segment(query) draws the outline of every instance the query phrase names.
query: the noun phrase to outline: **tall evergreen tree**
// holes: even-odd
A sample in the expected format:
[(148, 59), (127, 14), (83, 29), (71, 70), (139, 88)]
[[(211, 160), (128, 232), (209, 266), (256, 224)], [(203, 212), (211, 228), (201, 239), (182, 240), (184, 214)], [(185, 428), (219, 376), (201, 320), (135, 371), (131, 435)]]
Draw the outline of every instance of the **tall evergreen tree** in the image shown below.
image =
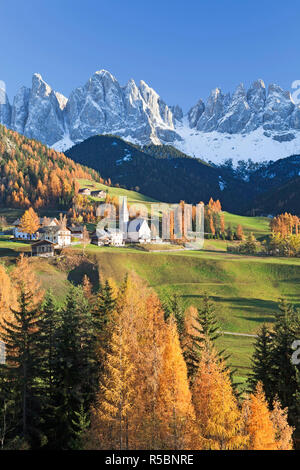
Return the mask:
[(66, 302), (60, 313), (60, 324), (56, 336), (56, 353), (54, 375), (54, 379), (56, 411), (56, 435), (54, 441), (54, 446), (65, 449), (70, 448), (71, 444), (74, 440), (74, 428), (72, 423), (75, 418), (75, 412), (79, 413), (82, 405), (87, 411), (94, 396), (94, 380), (92, 372), (95, 360), (93, 346), (93, 327), (92, 318), (88, 308), (88, 304), (80, 287), (72, 287), (67, 295)]
[(220, 326), (217, 320), (215, 312), (215, 308), (213, 303), (207, 294), (208, 293), (204, 293), (203, 297), (202, 295), (200, 306), (198, 308), (198, 314), (196, 318), (198, 322), (205, 337), (211, 341), (217, 340), (221, 335)]
[(172, 315), (176, 321), (179, 338), (181, 339), (184, 329), (184, 308), (183, 303), (180, 296), (176, 293), (175, 293), (167, 300), (169, 301), (164, 304), (165, 315), (165, 319), (167, 319)]
[(252, 391), (255, 391), (258, 382), (262, 383), (269, 405), (272, 403), (274, 396), (274, 385), (273, 381), (274, 377), (274, 369), (272, 353), (273, 354), (272, 336), (265, 324), (264, 324), (259, 332), (255, 343), (253, 356), (252, 357), (252, 373), (248, 380)]
[(24, 441), (33, 446), (39, 445), (42, 440), (39, 429), (41, 398), (38, 380), (40, 373), (40, 362), (38, 346), (38, 337), (39, 333), (38, 324), (40, 313), (38, 309), (33, 306), (33, 294), (27, 290), (21, 288), (17, 309), (12, 309), (13, 317), (12, 321), (2, 320), (2, 331), (0, 335), (1, 340), (5, 343), (6, 351), (6, 364), (1, 366), (7, 384), (9, 384), (9, 394), (7, 401), (14, 400), (15, 431)]
[(39, 379), (42, 392), (42, 408), (41, 415), (42, 421), (41, 425), (47, 437), (48, 442), (51, 442), (55, 433), (54, 429), (56, 425), (55, 418), (55, 403), (54, 401), (55, 391), (56, 347), (56, 336), (59, 324), (59, 319), (58, 308), (55, 304), (53, 295), (51, 290), (49, 290), (46, 295), (41, 311), (41, 316), (38, 323), (39, 329), (39, 334), (37, 338), (40, 361), (40, 375)]
[(96, 304), (93, 310), (93, 315), (96, 328), (98, 332), (102, 332), (107, 324), (108, 320), (114, 309), (116, 301), (115, 300), (113, 290), (108, 280), (106, 280), (103, 286), (101, 284), (97, 298)]
[(297, 335), (299, 331), (300, 321), (300, 312), (296, 310), (283, 299), (281, 299), (279, 305), (279, 310), (276, 314), (276, 318), (273, 335), (273, 351), (272, 358), (274, 369), (274, 389), (277, 394), (282, 405), (289, 408), (289, 418), (292, 425), (296, 425), (297, 421), (297, 416), (294, 411), (295, 405), (295, 396), (298, 391), (297, 374), (298, 366), (291, 361), (293, 352), (292, 345), (295, 339), (298, 339)]
[[(268, 403), (271, 404), (277, 394), (281, 403), (284, 408), (288, 407), (288, 411), (289, 423), (296, 428), (296, 433), (300, 430), (299, 415), (299, 366), (293, 363), (292, 359), (293, 351), (292, 346), (294, 341), (299, 338), (300, 324), (300, 312), (296, 310), (283, 299), (280, 299), (278, 311), (276, 313), (274, 326), (272, 330), (264, 333), (264, 338), (260, 335), (257, 341), (255, 355), (253, 359), (254, 367), (254, 373), (250, 381), (254, 386), (256, 381), (259, 377), (262, 382)], [(261, 364), (258, 363), (261, 358)], [(265, 352), (266, 356), (262, 357)]]

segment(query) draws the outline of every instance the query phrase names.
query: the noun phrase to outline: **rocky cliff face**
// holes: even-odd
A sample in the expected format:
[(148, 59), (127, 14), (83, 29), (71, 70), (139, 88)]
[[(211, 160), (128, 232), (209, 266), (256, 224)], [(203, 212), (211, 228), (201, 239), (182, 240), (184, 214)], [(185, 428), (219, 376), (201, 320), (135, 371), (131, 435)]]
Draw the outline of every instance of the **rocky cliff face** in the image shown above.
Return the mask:
[(17, 131), (31, 138), (35, 138), (51, 146), (67, 137), (68, 142), (79, 142), (95, 134), (117, 134), (127, 139), (141, 144), (171, 142), (180, 138), (175, 132), (172, 112), (155, 91), (142, 81), (137, 86), (134, 80), (130, 80), (125, 87), (121, 87), (117, 80), (108, 71), (102, 70), (97, 72), (89, 79), (85, 85), (74, 90), (68, 99), (53, 90), (42, 78), (39, 74), (33, 74), (31, 90), (23, 86), (14, 98), (12, 107), (9, 103), (5, 94), (6, 105), (0, 105), (0, 122)]
[[(276, 158), (300, 150), (300, 106), (294, 103), (289, 92), (285, 91), (277, 85), (271, 84), (267, 91), (263, 80), (256, 80), (247, 91), (241, 83), (232, 95), (222, 92), (218, 87), (212, 91), (206, 102), (201, 99), (189, 111), (185, 117), (179, 105), (169, 107), (154, 90), (143, 81), (137, 84), (131, 79), (125, 86), (121, 86), (114, 76), (107, 71), (103, 70), (97, 72), (81, 87), (75, 89), (68, 99), (50, 87), (39, 74), (34, 74), (31, 88), (22, 87), (10, 105), (5, 91), (0, 89), (0, 122), (9, 127), (31, 138), (35, 138), (50, 146), (63, 150), (96, 134), (116, 134), (129, 141), (143, 145), (151, 143), (158, 144), (171, 143), (187, 153), (204, 158), (228, 158), (236, 154), (236, 158), (246, 158), (260, 152), (259, 159)], [(243, 137), (248, 146), (241, 145), (240, 137)], [(233, 142), (224, 144), (224, 138)], [(288, 145), (279, 147), (281, 142)], [(270, 141), (278, 146), (270, 145)], [(293, 149), (290, 144), (294, 140)]]
[(284, 90), (277, 85), (271, 84), (266, 93), (266, 88), (262, 79), (254, 82), (247, 91), (241, 83), (231, 97), (229, 94), (223, 95), (220, 89), (213, 90), (205, 105), (202, 100), (188, 112), (190, 128), (195, 128), (199, 131), (208, 132), (216, 131), (222, 133), (232, 134), (243, 133), (249, 133), (261, 127), (266, 131), (282, 132), (288, 130), (299, 129), (299, 125), (300, 107), (295, 105), (289, 92)]

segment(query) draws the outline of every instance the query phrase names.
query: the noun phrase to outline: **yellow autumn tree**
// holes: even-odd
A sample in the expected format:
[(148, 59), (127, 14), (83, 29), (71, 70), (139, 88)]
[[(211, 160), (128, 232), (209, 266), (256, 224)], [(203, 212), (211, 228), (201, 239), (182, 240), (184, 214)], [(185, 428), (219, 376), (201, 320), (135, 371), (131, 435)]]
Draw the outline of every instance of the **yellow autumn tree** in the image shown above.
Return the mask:
[(36, 276), (32, 267), (30, 259), (22, 254), (18, 259), (15, 267), (12, 272), (11, 278), (18, 295), (19, 295), (22, 290), (30, 296), (31, 300), (32, 306), (36, 307), (41, 304), (44, 297), (44, 292), (39, 281)]
[(13, 315), (10, 308), (15, 308), (16, 304), (17, 296), (16, 291), (6, 270), (4, 266), (0, 264), (0, 325), (4, 319), (7, 321), (13, 321)]
[(108, 326), (106, 355), (103, 378), (101, 382), (97, 403), (93, 410), (91, 431), (88, 437), (90, 447), (94, 448), (133, 449), (155, 449), (158, 443), (157, 438), (159, 434), (159, 422), (158, 413), (156, 409), (159, 371), (161, 362), (163, 342), (161, 336), (164, 325), (163, 312), (157, 296), (136, 275), (131, 274), (121, 287), (118, 294), (116, 307)]
[(39, 218), (37, 214), (31, 206), (28, 210), (26, 210), (22, 217), (20, 221), (20, 230), (23, 232), (30, 234), (31, 238), (33, 234), (37, 232), (37, 231), (40, 226), (40, 222)]
[(133, 406), (135, 393), (134, 388), (134, 375), (135, 369), (131, 359), (131, 340), (130, 336), (132, 329), (131, 319), (125, 313), (119, 296), (117, 307), (111, 317), (108, 328), (111, 330), (106, 349), (103, 353), (105, 357), (103, 374), (101, 379), (100, 388), (95, 406), (92, 408), (91, 429), (87, 437), (88, 442), (87, 447), (97, 449), (111, 449), (124, 450), (129, 449), (129, 436), (131, 432), (129, 421), (129, 415)]
[(161, 416), (160, 431), (160, 438), (162, 445), (162, 449), (173, 450), (180, 450), (197, 449), (201, 448), (201, 439), (196, 430), (195, 423), (195, 414), (192, 402), (192, 398), (187, 376), (187, 369), (181, 349), (175, 320), (172, 316), (166, 326), (165, 335), (165, 342), (162, 359), (162, 367), (160, 375), (158, 394), (158, 408)]
[(203, 438), (203, 448), (213, 450), (231, 450), (244, 449), (247, 442), (247, 437), (243, 432), (243, 422), (236, 398), (233, 392), (228, 370), (227, 371), (219, 356), (212, 346), (207, 345), (201, 354), (201, 358), (197, 374), (192, 387), (193, 400), (199, 432)]
[(93, 286), (91, 282), (89, 276), (88, 278), (87, 274), (84, 274), (82, 282), (82, 286), (85, 297), (90, 303), (93, 301), (94, 297), (93, 292), (92, 293)]
[(288, 408), (282, 408), (280, 402), (278, 398), (276, 398), (273, 403), (273, 409), (270, 416), (275, 430), (275, 438), (278, 450), (293, 450), (293, 436), (294, 428), (288, 424)]
[(245, 428), (246, 432), (249, 436), (248, 450), (277, 450), (278, 448), (276, 441), (275, 430), (272, 422), (270, 413), (261, 382), (259, 382), (254, 393), (253, 393), (243, 402), (243, 413), (245, 424)]

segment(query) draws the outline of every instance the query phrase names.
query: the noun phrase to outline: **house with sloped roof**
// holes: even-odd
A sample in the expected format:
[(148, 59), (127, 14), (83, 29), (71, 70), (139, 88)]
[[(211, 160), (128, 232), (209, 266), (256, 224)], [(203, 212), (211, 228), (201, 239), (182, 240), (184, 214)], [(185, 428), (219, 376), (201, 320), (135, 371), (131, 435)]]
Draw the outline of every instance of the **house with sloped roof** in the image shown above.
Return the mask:
[(42, 240), (46, 240), (51, 242), (59, 247), (71, 246), (71, 231), (67, 228), (64, 226), (46, 226), (48, 227), (44, 227), (39, 230), (40, 239)]
[(121, 230), (113, 228), (107, 228), (105, 229), (97, 229), (91, 236), (91, 243), (98, 246), (123, 246), (124, 244), (124, 240), (123, 233)]
[(31, 250), (32, 256), (40, 256), (45, 257), (54, 256), (55, 250), (55, 244), (52, 242), (48, 240), (40, 240), (30, 245), (31, 246)]
[(78, 194), (89, 196), (91, 195), (91, 190), (88, 188), (81, 188), (80, 190), (79, 188)]
[(135, 243), (139, 242), (140, 243), (150, 243), (151, 241), (151, 231), (146, 219), (140, 217), (135, 219), (134, 219), (129, 222), (128, 227), (127, 237), (128, 241)]
[(71, 233), (71, 237), (77, 238), (79, 239), (83, 239), (84, 230), (84, 226), (83, 225), (79, 225), (71, 224), (73, 225), (68, 225), (68, 231), (69, 229)]
[[(22, 240), (38, 240), (40, 237), (40, 228), (36, 233), (32, 234), (32, 235), (20, 229), (21, 218), (17, 218), (13, 223), (14, 229), (13, 227), (13, 232), (14, 238)], [(50, 226), (59, 226), (59, 221), (55, 218), (51, 218), (43, 217), (41, 218), (40, 219), (40, 225), (41, 227)]]

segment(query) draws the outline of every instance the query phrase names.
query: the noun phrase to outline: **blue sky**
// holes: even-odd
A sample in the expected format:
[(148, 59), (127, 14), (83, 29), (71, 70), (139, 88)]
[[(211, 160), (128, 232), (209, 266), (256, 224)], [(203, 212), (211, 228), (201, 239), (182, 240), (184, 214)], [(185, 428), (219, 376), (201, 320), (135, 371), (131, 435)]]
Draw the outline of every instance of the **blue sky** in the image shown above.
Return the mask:
[(225, 91), (232, 91), (240, 81), (248, 85), (257, 78), (263, 78), (267, 84), (274, 81), (287, 89), (291, 88), (291, 82), (300, 78), (300, 30), (299, 26), (300, 10), (300, 0), (184, 0), (138, 0), (50, 0), (16, 0), (12, 1), (0, 0), (0, 80), (5, 80), (10, 99), (19, 87), (24, 84), (30, 86), (32, 73), (39, 72), (53, 88), (68, 96), (72, 89), (84, 83), (94, 71), (104, 68), (112, 72), (123, 85), (132, 77), (137, 81), (142, 79), (155, 89), (168, 104), (180, 104), (186, 110), (200, 98), (206, 98), (212, 88), (219, 86)]

